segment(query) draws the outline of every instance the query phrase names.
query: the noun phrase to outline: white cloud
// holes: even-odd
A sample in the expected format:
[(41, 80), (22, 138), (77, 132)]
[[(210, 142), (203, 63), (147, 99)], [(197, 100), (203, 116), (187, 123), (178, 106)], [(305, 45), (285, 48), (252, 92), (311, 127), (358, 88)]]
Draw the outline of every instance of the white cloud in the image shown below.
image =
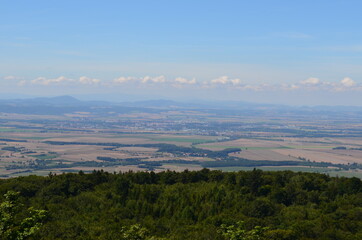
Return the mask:
[(306, 85), (316, 85), (320, 83), (320, 80), (319, 79), (314, 77), (311, 77), (305, 80), (301, 81), (301, 84)]
[(91, 85), (112, 87), (118, 84), (129, 84), (134, 87), (142, 85), (146, 87), (153, 85), (155, 88), (157, 84), (162, 84), (166, 87), (179, 88), (184, 88), (188, 86), (193, 87), (193, 89), (214, 89), (218, 87), (232, 90), (247, 91), (263, 91), (267, 92), (274, 91), (313, 91), (317, 92), (321, 91), (326, 92), (357, 91), (362, 91), (362, 85), (347, 76), (340, 81), (323, 81), (316, 77), (311, 77), (299, 82), (279, 83), (274, 84), (262, 83), (255, 83), (241, 81), (239, 78), (231, 78), (227, 76), (223, 76), (209, 80), (198, 81), (194, 78), (190, 79), (190, 78), (179, 77), (169, 80), (163, 75), (158, 76), (154, 76), (134, 77), (130, 76), (126, 77), (122, 76), (108, 81), (101, 81), (100, 79), (84, 76), (72, 79), (62, 76), (55, 78), (38, 77), (37, 79), (29, 80), (12, 76), (2, 77), (4, 79), (13, 80), (13, 84), (22, 87), (30, 85), (41, 85), (45, 86), (56, 85), (65, 85), (72, 86)]
[(114, 78), (113, 83), (118, 83), (120, 84), (128, 82), (134, 80), (138, 79), (134, 77), (119, 77), (115, 79)]
[(99, 79), (91, 78), (84, 76), (83, 76), (79, 78), (79, 82), (82, 84), (97, 84), (101, 81)]
[(161, 75), (161, 76), (152, 77), (148, 76), (143, 77), (141, 80), (142, 83), (146, 83), (150, 82), (157, 83), (161, 83), (166, 82), (166, 80), (165, 76)]
[(241, 84), (241, 80), (237, 78), (233, 79), (231, 79), (227, 76), (221, 76), (221, 77), (211, 80), (211, 84), (220, 84), (224, 85), (228, 84), (237, 85)]
[(300, 89), (301, 87), (299, 85), (295, 84), (281, 84), (280, 87), (281, 89), (287, 91)]
[(290, 89), (293, 90), (295, 90), (301, 88), (297, 85), (293, 84), (291, 86), (290, 84)]
[(190, 80), (189, 80), (185, 78), (179, 77), (175, 79), (175, 82), (179, 84), (194, 84), (196, 83), (196, 79), (194, 78)]
[(349, 77), (345, 77), (345, 78), (341, 80), (341, 84), (345, 87), (352, 87), (356, 85), (356, 82), (350, 78)]
[[(49, 85), (58, 84), (63, 84), (67, 83), (80, 84), (86, 85), (97, 84), (101, 82), (99, 79), (82, 76), (78, 79), (76, 80), (69, 78), (68, 78), (64, 76), (61, 76), (57, 78), (53, 78), (39, 77), (30, 81), (32, 85), (33, 84), (40, 85), (45, 85), (45, 86)], [(22, 83), (24, 85), (25, 83), (26, 82)]]
[(19, 77), (13, 76), (4, 76), (3, 79), (6, 80), (15, 80), (19, 79)]
[(227, 84), (228, 82), (228, 78), (227, 76), (224, 76), (220, 77), (216, 79), (211, 80), (211, 83), (214, 84)]
[(239, 79), (230, 79), (230, 81), (233, 85), (237, 85), (241, 84), (241, 80)]
[(236, 89), (243, 90), (261, 91), (268, 90), (272, 90), (273, 88), (274, 87), (268, 84), (261, 84), (255, 85), (247, 84), (242, 86), (237, 86)]
[(50, 79), (43, 77), (39, 77), (31, 81), (32, 84), (47, 85), (55, 83), (57, 84), (66, 82), (70, 82), (74, 80), (67, 78), (63, 76), (60, 76), (60, 77), (52, 79)]
[(116, 84), (121, 84), (133, 81), (136, 82), (136, 81), (142, 83), (146, 84), (147, 83), (163, 83), (167, 81), (165, 76), (161, 75), (161, 76), (152, 77), (150, 76), (146, 76), (138, 78), (129, 76), (130, 77), (126, 77), (122, 76), (115, 79), (112, 82)]

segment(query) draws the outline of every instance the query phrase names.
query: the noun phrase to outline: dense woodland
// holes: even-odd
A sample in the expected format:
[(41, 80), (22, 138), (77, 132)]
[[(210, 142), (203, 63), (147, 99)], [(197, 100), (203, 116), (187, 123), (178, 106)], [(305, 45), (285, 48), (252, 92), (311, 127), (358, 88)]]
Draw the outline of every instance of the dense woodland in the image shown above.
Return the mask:
[[(28, 208), (43, 210), (37, 219), (41, 222), (26, 239), (180, 239), (325, 239), (362, 239), (362, 181), (357, 178), (337, 178), (315, 173), (297, 173), (288, 171), (274, 172), (265, 172), (258, 170), (247, 172), (234, 172), (228, 173), (204, 169), (200, 171), (169, 172), (108, 173), (101, 171), (95, 171), (91, 174), (73, 173), (57, 175), (51, 174), (47, 177), (31, 176), (0, 180), (1, 210), (1, 220), (9, 207), (9, 193), (18, 192), (18, 205), (12, 221), (20, 221), (28, 216)], [(4, 230), (4, 220), (1, 221), (0, 232)], [(15, 225), (11, 228), (21, 229)]]

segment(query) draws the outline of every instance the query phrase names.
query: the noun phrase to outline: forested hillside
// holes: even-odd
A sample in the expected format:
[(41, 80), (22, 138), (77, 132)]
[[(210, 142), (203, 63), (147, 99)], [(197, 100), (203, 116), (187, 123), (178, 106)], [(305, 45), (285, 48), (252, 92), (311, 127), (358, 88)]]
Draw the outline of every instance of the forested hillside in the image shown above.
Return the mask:
[[(263, 172), (259, 170), (227, 173), (205, 169), (201, 171), (167, 172), (156, 173), (152, 172), (125, 173), (113, 174), (95, 170), (91, 175), (82, 173), (55, 175), (51, 174), (47, 177), (31, 176), (0, 180), (0, 193), (2, 203), (6, 201), (4, 195), (10, 191), (19, 192), (19, 212), (14, 219), (24, 218), (29, 207), (40, 210), (46, 210), (46, 217), (41, 219), (43, 224), (30, 239), (183, 239), (352, 239), (357, 240), (362, 239), (362, 181), (357, 178), (333, 178), (321, 174), (285, 172)], [(132, 238), (132, 234), (138, 235)]]

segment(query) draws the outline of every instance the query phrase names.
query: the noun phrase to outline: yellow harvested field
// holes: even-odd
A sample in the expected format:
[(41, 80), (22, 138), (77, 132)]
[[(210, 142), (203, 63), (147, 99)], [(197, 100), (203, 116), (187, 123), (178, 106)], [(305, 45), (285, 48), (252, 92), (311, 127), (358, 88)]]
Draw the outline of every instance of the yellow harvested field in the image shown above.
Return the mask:
[(339, 144), (343, 145), (344, 143), (346, 146), (350, 146), (352, 147), (358, 145), (357, 148), (358, 146), (362, 147), (362, 138), (340, 138), (336, 139), (332, 139)]
[(53, 138), (48, 140), (55, 141), (74, 142), (78, 142), (97, 143), (110, 143), (129, 144), (135, 144), (152, 143), (150, 139), (144, 138), (130, 138), (132, 137), (126, 138), (120, 138), (112, 137), (114, 138), (100, 137), (75, 137), (71, 138), (66, 137), (62, 138)]
[(284, 146), (283, 142), (269, 141), (253, 139), (238, 139), (238, 140), (223, 142), (213, 144), (213, 145), (226, 146), (245, 147), (279, 147)]
[(353, 147), (354, 146), (361, 146), (362, 148), (362, 138), (283, 138), (285, 142), (285, 144), (289, 144), (293, 145), (293, 144), (314, 145), (319, 145), (319, 146), (323, 145), (327, 145), (340, 146), (340, 145)]
[(353, 163), (362, 163), (362, 158), (358, 157), (358, 154), (352, 155), (352, 151), (348, 150), (351, 153), (341, 152), (339, 150), (335, 150), (313, 149), (277, 149), (273, 151), (275, 151), (281, 154), (293, 156), (291, 157), (301, 157), (311, 161), (322, 162), (340, 163), (344, 164)]
[(140, 147), (120, 147), (122, 148), (117, 148), (117, 150), (125, 151), (134, 152), (155, 152), (159, 149), (155, 148), (152, 148)]
[[(113, 173), (114, 172), (120, 172), (137, 171), (145, 171), (145, 169), (141, 168), (136, 167), (138, 166), (117, 166), (115, 167), (103, 167), (99, 168), (95, 167), (80, 167), (68, 168), (66, 169), (79, 171), (81, 170), (84, 171), (103, 170), (107, 172)], [(60, 169), (54, 169), (60, 171), (62, 170)]]
[(284, 154), (279, 153), (275, 150), (274, 149), (272, 150), (241, 150), (243, 151), (237, 153), (233, 153), (229, 154), (231, 156), (243, 158), (251, 160), (262, 160), (281, 161), (295, 161), (299, 159), (297, 159)]

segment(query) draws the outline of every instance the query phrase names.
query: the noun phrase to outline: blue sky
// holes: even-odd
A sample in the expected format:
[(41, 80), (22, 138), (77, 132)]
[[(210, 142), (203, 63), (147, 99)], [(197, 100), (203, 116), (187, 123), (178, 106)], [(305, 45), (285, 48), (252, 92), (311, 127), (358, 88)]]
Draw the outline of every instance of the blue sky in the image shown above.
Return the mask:
[(55, 95), (70, 94), (85, 98), (98, 98), (107, 97), (116, 100), (160, 98), (186, 99), (235, 100), (295, 104), (332, 104), (362, 105), (362, 60), (361, 1), (322, 1), (269, 1), (265, 0), (245, 1), (88, 1), (17, 1), (1, 1), (0, 12), (0, 96), (5, 97), (19, 95)]

